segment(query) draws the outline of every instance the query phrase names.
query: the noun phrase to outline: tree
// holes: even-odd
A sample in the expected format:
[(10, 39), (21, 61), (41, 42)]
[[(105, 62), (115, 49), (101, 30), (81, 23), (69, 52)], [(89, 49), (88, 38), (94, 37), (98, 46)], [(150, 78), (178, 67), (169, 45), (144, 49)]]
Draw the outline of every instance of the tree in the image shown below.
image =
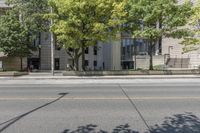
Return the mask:
[(184, 46), (183, 51), (186, 52), (193, 51), (199, 49), (200, 47), (199, 48), (200, 42), (200, 37), (199, 39), (200, 33), (200, 0), (198, 0), (198, 1), (197, 5), (193, 8), (193, 13), (189, 20), (191, 21), (188, 22), (188, 26), (190, 26), (193, 32), (192, 31), (192, 35), (191, 33), (190, 36), (185, 37), (183, 41), (180, 43)]
[(23, 23), (29, 31), (30, 32), (32, 36), (36, 36), (39, 32), (47, 31), (48, 29), (49, 21), (48, 21), (43, 18), (44, 14), (48, 13), (49, 11), (48, 0), (7, 0), (6, 3), (10, 5), (12, 5), (12, 10), (15, 10), (16, 13), (17, 11), (20, 16), (21, 22), (22, 23)]
[[(12, 8), (10, 9), (13, 13), (18, 14), (19, 20), (21, 25), (23, 25), (23, 28), (28, 32), (27, 36), (30, 36), (26, 38), (31, 38), (32, 42), (29, 43), (32, 44), (34, 39), (35, 40), (38, 39), (39, 41), (39, 45), (41, 45), (40, 36), (41, 36), (41, 32), (48, 31), (49, 27), (49, 21), (46, 20), (42, 17), (48, 12), (49, 12), (48, 0), (6, 0), (6, 2), (9, 6), (10, 4)], [(13, 48), (15, 45), (16, 44), (13, 44)], [(38, 49), (41, 47), (37, 47)], [(22, 30), (24, 29), (20, 29)]]
[(74, 54), (69, 54), (75, 61), (76, 67), (80, 56), (82, 56), (82, 70), (85, 70), (85, 48), (89, 46), (93, 46), (99, 41), (107, 41), (109, 37), (115, 37), (119, 28), (123, 22), (122, 18), (126, 15), (124, 8), (125, 4), (125, 0), (50, 0), (50, 4), (54, 11), (54, 12), (51, 16), (54, 22), (51, 29), (57, 37), (59, 43), (70, 53), (72, 52)]
[(127, 23), (130, 23), (131, 28), (130, 28), (134, 38), (141, 38), (145, 40), (148, 44), (149, 48), (148, 52), (150, 57), (150, 61), (149, 70), (153, 70), (153, 52), (157, 41), (163, 37), (167, 37), (180, 38), (189, 34), (188, 29), (184, 27), (186, 25), (188, 18), (192, 13), (191, 9), (192, 5), (191, 2), (186, 2), (180, 6), (176, 0), (130, 0), (129, 5), (129, 16), (128, 18), (136, 17), (138, 19), (136, 27), (131, 25), (135, 22), (135, 18), (133, 22), (130, 18)]
[(32, 38), (30, 38), (30, 35), (29, 30), (20, 23), (19, 16), (18, 14), (12, 11), (8, 11), (7, 14), (0, 17), (0, 46), (2, 53), (3, 51), (5, 55), (13, 57), (19, 57), (21, 61), (21, 70), (23, 69), (22, 62), (23, 57), (26, 57), (31, 54), (31, 49), (32, 51), (34, 47), (30, 44), (32, 44)]

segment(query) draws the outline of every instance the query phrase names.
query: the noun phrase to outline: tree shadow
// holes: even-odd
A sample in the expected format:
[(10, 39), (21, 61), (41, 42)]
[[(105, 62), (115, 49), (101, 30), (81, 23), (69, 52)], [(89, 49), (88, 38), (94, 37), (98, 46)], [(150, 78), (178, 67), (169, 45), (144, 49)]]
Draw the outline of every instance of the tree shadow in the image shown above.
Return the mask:
[[(69, 129), (67, 129), (60, 133), (108, 133), (110, 132), (100, 129), (101, 130), (96, 129), (98, 128), (98, 126), (93, 124), (89, 124), (85, 126), (81, 126), (77, 128), (78, 129), (72, 131)], [(128, 124), (124, 124), (126, 125), (121, 125), (116, 127), (116, 128), (113, 129), (112, 133), (139, 133), (139, 132), (132, 130)]]
[(40, 109), (45, 107), (58, 101), (67, 95), (69, 93), (60, 93), (57, 95), (60, 95), (58, 98), (52, 101), (38, 107), (28, 112), (23, 114), (10, 119), (2, 123), (0, 123), (0, 127), (2, 125), (5, 125), (0, 129), (0, 133), (2, 132), (9, 127), (24, 117)]
[(200, 118), (191, 113), (186, 113), (182, 114), (178, 114), (174, 115), (171, 117), (166, 117), (164, 121), (161, 125), (156, 125), (152, 127), (151, 128), (150, 133), (200, 133)]
[[(191, 113), (186, 113), (182, 114), (176, 114), (170, 117), (165, 117), (165, 118), (162, 124), (160, 125), (157, 124), (153, 126), (150, 126), (150, 130), (148, 130), (144, 133), (200, 133), (200, 118)], [(88, 124), (90, 125), (81, 126), (74, 130), (67, 129), (60, 133), (110, 133), (110, 132), (103, 130), (102, 129), (98, 130), (99, 129), (97, 125), (92, 124)], [(139, 133), (139, 132), (135, 130), (130, 128), (129, 124), (124, 124), (126, 125), (121, 125), (114, 128), (111, 133), (135, 133)]]

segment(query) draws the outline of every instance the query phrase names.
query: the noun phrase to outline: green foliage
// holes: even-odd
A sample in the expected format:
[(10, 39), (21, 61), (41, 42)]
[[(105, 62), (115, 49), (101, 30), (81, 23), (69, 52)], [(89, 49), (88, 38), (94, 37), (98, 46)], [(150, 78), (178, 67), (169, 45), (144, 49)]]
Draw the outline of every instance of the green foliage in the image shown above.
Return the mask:
[[(191, 11), (192, 6), (191, 2), (186, 2), (182, 5), (178, 5), (178, 2), (175, 0), (129, 0), (132, 1), (131, 9), (129, 11), (129, 17), (134, 18), (135, 18), (136, 15), (137, 20), (140, 20), (139, 25), (138, 23), (139, 29), (137, 26), (136, 29), (131, 29), (133, 34), (133, 37), (137, 38), (152, 39), (157, 39), (163, 36), (167, 37), (180, 38), (189, 34), (187, 29), (184, 27), (187, 23), (188, 19), (191, 15), (192, 13), (192, 9)], [(129, 22), (132, 23), (132, 21)]]
[(19, 21), (19, 15), (12, 11), (9, 11), (7, 14), (0, 17), (0, 46), (2, 53), (3, 51), (5, 55), (11, 56), (24, 57), (28, 56), (33, 48), (31, 45), (32, 39), (31, 39), (29, 34), (30, 34), (28, 29), (22, 25)]
[(48, 12), (48, 0), (6, 0), (7, 4), (10, 4), (12, 8), (7, 11), (5, 15), (1, 16), (0, 21), (0, 47), (2, 52), (8, 56), (13, 56), (20, 57), (21, 63), (21, 70), (22, 68), (22, 57), (26, 57), (30, 55), (32, 50), (35, 50), (35, 47), (32, 46), (33, 41), (37, 38), (38, 33), (42, 32), (48, 28), (48, 21), (47, 21), (43, 19), (43, 15)]
[(165, 69), (165, 65), (155, 65), (154, 68), (154, 70), (164, 70)]
[(183, 39), (182, 44), (184, 47), (183, 49), (184, 53), (196, 50), (200, 48), (200, 37), (199, 39), (200, 33), (200, 20), (199, 22), (200, 18), (200, 0), (198, 0), (198, 2), (196, 6), (194, 6), (193, 11), (193, 13), (191, 17), (190, 18), (190, 22), (189, 20), (188, 24), (193, 31), (191, 35), (190, 33), (190, 36), (184, 38), (184, 41)]
[(52, 16), (54, 23), (51, 29), (56, 35), (59, 42), (64, 43), (65, 48), (77, 48), (81, 47), (84, 43), (85, 47), (88, 46), (95, 45), (97, 41), (105, 41), (111, 36), (116, 36), (116, 33), (117, 29), (122, 23), (121, 17), (126, 15), (124, 11), (124, 3), (119, 0), (63, 0), (50, 0), (50, 5), (53, 7), (54, 13)]
[[(84, 57), (84, 50), (86, 47), (96, 45), (98, 41), (107, 41), (111, 37), (116, 37), (117, 32), (123, 23), (123, 18), (127, 15), (124, 9), (125, 5), (125, 0), (50, 0), (50, 4), (53, 9), (53, 14), (47, 15), (53, 20), (53, 24), (51, 27), (51, 31), (56, 35), (58, 42), (62, 46), (67, 49), (71, 48), (76, 50), (75, 55)], [(84, 61), (84, 58), (81, 60)]]
[[(149, 69), (153, 69), (153, 63), (152, 59), (153, 59), (152, 53), (155, 46), (157, 40), (163, 37), (165, 37), (182, 38), (191, 34), (190, 30), (188, 30), (185, 26), (187, 23), (189, 17), (191, 16), (192, 12), (191, 7), (192, 9), (192, 3), (188, 1), (181, 5), (175, 0), (129, 0), (128, 12), (128, 19), (127, 23), (129, 30), (130, 28), (129, 33), (133, 33), (132, 34), (134, 38), (139, 38), (143, 39), (147, 41), (149, 45), (150, 65)], [(133, 25), (133, 23), (137, 23)]]
[(142, 68), (137, 68), (137, 71), (141, 71), (145, 69)]
[(7, 4), (13, 5), (12, 6), (12, 11), (13, 9), (16, 13), (20, 14), (20, 21), (23, 22), (24, 26), (25, 24), (27, 29), (28, 29), (32, 36), (37, 36), (35, 35), (39, 33), (38, 32), (44, 31), (48, 29), (48, 23), (50, 23), (43, 18), (44, 14), (48, 13), (49, 11), (48, 0), (7, 0)]

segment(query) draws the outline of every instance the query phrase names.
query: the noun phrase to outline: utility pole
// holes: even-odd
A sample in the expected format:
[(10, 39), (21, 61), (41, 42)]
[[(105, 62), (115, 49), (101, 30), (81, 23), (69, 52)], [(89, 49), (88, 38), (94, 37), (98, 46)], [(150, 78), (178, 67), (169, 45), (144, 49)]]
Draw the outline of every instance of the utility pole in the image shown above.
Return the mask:
[[(51, 32), (51, 72), (54, 77), (54, 35), (52, 31)], [(53, 24), (53, 19), (51, 19), (51, 27)], [(51, 13), (53, 13), (53, 9), (51, 6)]]

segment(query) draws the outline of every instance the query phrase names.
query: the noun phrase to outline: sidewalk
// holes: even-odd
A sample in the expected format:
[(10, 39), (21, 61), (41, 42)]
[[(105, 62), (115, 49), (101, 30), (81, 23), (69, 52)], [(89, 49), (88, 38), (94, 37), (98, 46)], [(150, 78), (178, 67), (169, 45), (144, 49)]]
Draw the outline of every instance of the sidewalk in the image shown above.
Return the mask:
[(62, 74), (60, 73), (56, 73), (55, 76), (52, 76), (51, 73), (31, 73), (30, 75), (26, 75), (18, 77), (0, 77), (0, 80), (41, 80), (56, 79), (54, 80), (61, 79), (73, 80), (78, 79), (174, 79), (191, 78), (200, 78), (200, 75), (135, 75), (119, 76), (62, 76)]

